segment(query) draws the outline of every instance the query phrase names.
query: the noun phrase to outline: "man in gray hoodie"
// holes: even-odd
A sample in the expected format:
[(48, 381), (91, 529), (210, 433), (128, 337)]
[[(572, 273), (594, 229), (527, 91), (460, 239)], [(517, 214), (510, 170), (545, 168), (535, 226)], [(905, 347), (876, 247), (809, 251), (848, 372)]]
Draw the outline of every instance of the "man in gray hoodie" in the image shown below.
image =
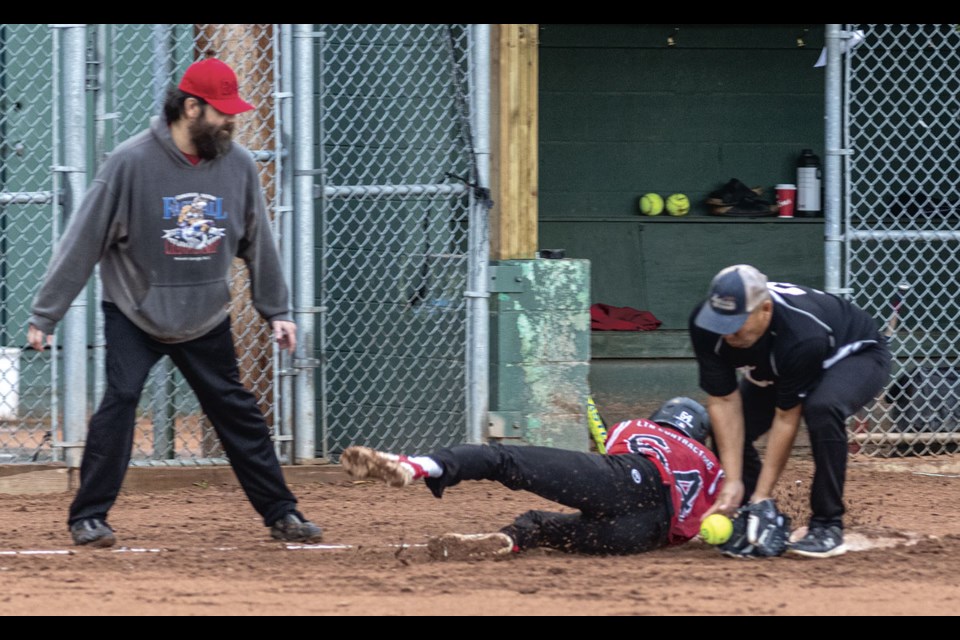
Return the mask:
[(32, 306), (27, 338), (31, 347), (42, 351), (52, 338), (52, 333), (99, 263), (102, 282), (106, 345), (106, 392), (89, 424), (80, 472), (81, 483), (69, 510), (68, 524), (75, 544), (105, 547), (116, 543), (106, 515), (118, 496), (131, 457), (136, 409), (149, 371), (161, 357), (168, 354), (191, 386), (224, 447), (239, 482), (275, 540), (319, 542), (322, 530), (301, 514), (283, 476), (265, 420), (254, 395), (241, 383), (227, 306), (230, 299), (229, 274), (234, 257), (244, 260), (249, 273), (253, 306), (271, 326), (280, 348), (295, 352), (297, 326), (292, 322), (289, 298), (255, 165), (249, 152), (233, 140), (236, 115), (255, 108), (239, 97), (236, 75), (226, 63), (210, 58), (193, 63), (165, 100), (162, 118), (153, 118), (149, 129), (124, 142), (109, 155), (62, 235)]

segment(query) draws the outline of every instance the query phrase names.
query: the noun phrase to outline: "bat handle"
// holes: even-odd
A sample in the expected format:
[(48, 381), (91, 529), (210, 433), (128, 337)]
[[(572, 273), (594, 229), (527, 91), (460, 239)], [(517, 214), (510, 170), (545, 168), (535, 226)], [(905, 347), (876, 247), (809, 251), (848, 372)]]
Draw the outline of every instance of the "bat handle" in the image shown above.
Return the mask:
[(601, 418), (591, 394), (587, 399), (587, 414), (589, 430), (599, 453), (606, 454), (605, 444), (607, 433), (606, 428)]

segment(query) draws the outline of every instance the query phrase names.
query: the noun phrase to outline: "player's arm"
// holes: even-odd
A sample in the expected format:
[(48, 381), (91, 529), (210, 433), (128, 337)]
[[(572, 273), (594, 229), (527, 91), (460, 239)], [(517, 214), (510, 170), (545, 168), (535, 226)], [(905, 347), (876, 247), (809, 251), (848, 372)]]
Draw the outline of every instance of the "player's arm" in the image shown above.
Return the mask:
[(245, 220), (244, 236), (238, 243), (237, 256), (243, 260), (247, 268), (251, 294), (251, 302), (260, 315), (271, 323), (277, 340), (281, 342), (283, 328), (279, 329), (274, 322), (278, 320), (293, 322), (288, 285), (284, 276), (277, 243), (270, 227), (270, 220), (266, 212), (264, 197), (260, 189), (256, 168), (251, 161), (248, 168), (250, 174), (247, 179), (248, 191), (245, 196), (248, 209)]
[(738, 389), (725, 396), (708, 396), (707, 408), (711, 421), (714, 439), (725, 478), (723, 486), (715, 503), (704, 516), (717, 512), (732, 515), (740, 506), (743, 499), (744, 487), (742, 479), (745, 432), (741, 395)]
[(114, 213), (117, 207), (117, 197), (112, 193), (103, 180), (97, 179), (86, 193), (79, 208), (72, 216), (54, 251), (40, 286), (33, 300), (28, 321), (28, 342), (35, 349), (42, 350), (48, 336), (52, 334), (56, 325), (64, 316), (91, 276), (96, 265), (113, 239), (122, 233), (123, 224), (115, 220)]
[(772, 497), (773, 490), (782, 473), (789, 458), (799, 426), (803, 406), (799, 404), (788, 410), (777, 408), (767, 439), (763, 463), (754, 492), (750, 500), (751, 504)]
[(781, 358), (782, 375), (777, 387), (777, 405), (767, 438), (763, 463), (756, 488), (749, 502), (754, 503), (770, 498), (789, 457), (798, 431), (803, 409), (802, 399), (815, 387), (822, 371), (822, 363), (827, 354), (827, 341), (825, 337), (807, 339), (796, 345), (792, 351)]

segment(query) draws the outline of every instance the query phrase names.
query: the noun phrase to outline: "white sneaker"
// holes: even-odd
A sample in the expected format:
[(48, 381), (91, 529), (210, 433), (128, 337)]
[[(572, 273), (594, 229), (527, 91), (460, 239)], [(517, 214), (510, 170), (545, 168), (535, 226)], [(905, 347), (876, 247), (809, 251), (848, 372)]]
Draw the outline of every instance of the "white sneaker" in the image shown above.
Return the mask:
[(341, 465), (351, 476), (359, 479), (372, 478), (383, 480), (390, 487), (406, 487), (416, 480), (428, 476), (423, 467), (409, 460), (407, 456), (380, 452), (370, 448), (361, 446), (352, 446), (347, 448), (342, 452), (340, 460)]
[(471, 534), (448, 533), (428, 539), (427, 548), (430, 556), (437, 560), (462, 560), (476, 558), (505, 556), (510, 554), (514, 548), (514, 541), (505, 533), (499, 533)]

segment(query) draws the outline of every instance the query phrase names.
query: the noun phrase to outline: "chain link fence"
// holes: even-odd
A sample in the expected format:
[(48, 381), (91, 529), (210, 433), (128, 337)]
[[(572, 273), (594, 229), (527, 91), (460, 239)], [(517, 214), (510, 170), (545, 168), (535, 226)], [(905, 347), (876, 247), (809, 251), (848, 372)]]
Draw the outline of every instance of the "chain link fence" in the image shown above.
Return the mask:
[[(299, 359), (275, 351), (270, 330), (251, 306), (245, 268), (236, 261), (230, 310), (243, 381), (259, 397), (283, 462), (292, 462), (295, 431), (321, 431), (315, 455), (332, 458), (353, 441), (380, 447), (440, 446), (464, 440), (465, 304), (469, 195), (468, 94), (469, 41), (467, 25), (318, 25), (311, 35), (312, 56), (320, 62), (313, 79), (292, 77), (288, 25), (111, 24), (86, 26), (86, 90), (89, 113), (87, 180), (115, 146), (147, 127), (159, 110), (166, 91), (194, 59), (218, 56), (237, 70), (241, 95), (257, 108), (239, 118), (237, 140), (254, 154), (290, 281), (317, 276), (314, 297), (295, 301), (298, 312), (317, 313), (317, 336)], [(64, 441), (60, 397), (80, 383), (61, 374), (63, 349), (44, 354), (23, 348), (30, 303), (62, 228), (64, 211), (55, 174), (59, 144), (57, 48), (53, 25), (0, 25), (0, 173), (3, 183), (0, 193), (0, 328), (0, 462), (62, 461)], [(132, 465), (225, 464), (221, 449), (193, 394), (167, 357), (154, 368), (139, 407)], [(316, 246), (302, 250), (294, 243), (298, 228), (290, 225), (293, 164), (289, 146), (296, 133), (282, 102), (296, 91), (315, 91), (316, 168), (298, 172), (313, 174)], [(88, 412), (95, 408), (103, 392), (104, 345), (97, 283), (89, 287)], [(292, 381), (306, 367), (316, 368), (316, 424), (295, 424)]]
[[(51, 431), (57, 427), (57, 361), (25, 347), (29, 302), (51, 255), (51, 244), (59, 229), (55, 222), (60, 210), (54, 194), (52, 167), (58, 164), (54, 152), (58, 137), (57, 114), (51, 94), (55, 68), (52, 32), (46, 25), (0, 24), (0, 462), (25, 462), (41, 460), (50, 455)], [(49, 55), (35, 55), (39, 50)]]
[(886, 322), (895, 360), (891, 382), (880, 400), (856, 418), (852, 426), (851, 449), (869, 456), (894, 456), (954, 452), (960, 439), (960, 370), (958, 366), (957, 320), (960, 316), (960, 250), (960, 93), (960, 35), (955, 25), (923, 24), (853, 24), (843, 27), (849, 32), (863, 30), (864, 41), (844, 57), (845, 147), (852, 152), (845, 161), (845, 282), (854, 302)]
[[(147, 127), (151, 117), (159, 114), (168, 88), (174, 85), (191, 62), (206, 57), (219, 57), (237, 71), (240, 94), (257, 109), (238, 118), (237, 140), (256, 157), (270, 217), (276, 220), (278, 162), (282, 154), (277, 126), (275, 96), (278, 92), (276, 24), (233, 25), (109, 24), (92, 26), (97, 65), (102, 65), (94, 90), (97, 96), (94, 121), (99, 123), (96, 147), (100, 161), (113, 147)], [(140, 408), (132, 465), (225, 464), (220, 444), (190, 389), (168, 357), (164, 357), (151, 373)], [(251, 306), (246, 269), (238, 259), (234, 266), (230, 312), (243, 383), (255, 393), (275, 435), (279, 437), (278, 390), (274, 384), (277, 354), (273, 352), (270, 329)], [(289, 452), (278, 446), (282, 458), (289, 461)]]
[(416, 450), (462, 442), (464, 435), (464, 402), (465, 302), (469, 197), (455, 177), (470, 175), (463, 125), (467, 106), (456, 78), (467, 76), (467, 25), (324, 25), (321, 36), (319, 121), (321, 129), (320, 187), (322, 212), (319, 239), (324, 342), (321, 377), (325, 391), (321, 415), (328, 455), (335, 455), (352, 443), (367, 443), (390, 451)]

